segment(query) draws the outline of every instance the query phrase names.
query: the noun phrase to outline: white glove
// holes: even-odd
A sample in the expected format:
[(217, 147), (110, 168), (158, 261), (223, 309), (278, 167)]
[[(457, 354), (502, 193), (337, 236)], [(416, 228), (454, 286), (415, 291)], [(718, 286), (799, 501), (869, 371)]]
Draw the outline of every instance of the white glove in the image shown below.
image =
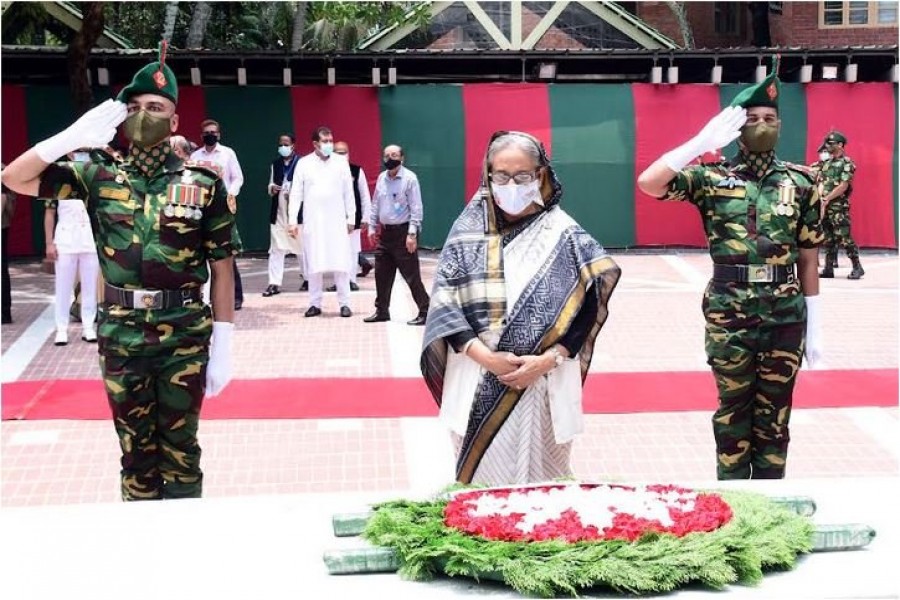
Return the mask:
[(805, 296), (807, 311), (805, 354), (809, 368), (813, 368), (822, 361), (823, 355), (822, 345), (820, 296)]
[(53, 162), (71, 152), (80, 148), (104, 147), (115, 136), (116, 128), (127, 118), (127, 107), (124, 103), (109, 99), (87, 112), (65, 130), (49, 138), (38, 143), (34, 148), (41, 160), (48, 163)]
[(232, 377), (232, 341), (234, 325), (228, 322), (214, 322), (209, 354), (206, 376), (206, 397), (212, 397), (218, 395), (225, 387)]
[(741, 107), (728, 107), (710, 120), (698, 134), (686, 143), (664, 154), (661, 158), (664, 164), (674, 171), (679, 171), (699, 156), (708, 152), (720, 149), (739, 137), (747, 118), (745, 109)]

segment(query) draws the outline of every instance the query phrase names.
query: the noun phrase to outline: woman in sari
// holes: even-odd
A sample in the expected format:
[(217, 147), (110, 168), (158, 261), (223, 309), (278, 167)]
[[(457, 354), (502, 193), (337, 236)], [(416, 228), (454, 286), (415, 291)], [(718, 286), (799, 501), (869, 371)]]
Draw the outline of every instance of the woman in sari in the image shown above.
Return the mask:
[(454, 223), (439, 259), (424, 338), (421, 367), (427, 385), (440, 408), (440, 419), (450, 430), (457, 452), (456, 478), (459, 482), (495, 485), (527, 483), (571, 476), (570, 458), (572, 439), (583, 430), (582, 387), (591, 361), (595, 340), (608, 315), (607, 304), (621, 272), (600, 244), (559, 207), (563, 189), (539, 140), (525, 133), (499, 131), (492, 136), (485, 158), (480, 190)]

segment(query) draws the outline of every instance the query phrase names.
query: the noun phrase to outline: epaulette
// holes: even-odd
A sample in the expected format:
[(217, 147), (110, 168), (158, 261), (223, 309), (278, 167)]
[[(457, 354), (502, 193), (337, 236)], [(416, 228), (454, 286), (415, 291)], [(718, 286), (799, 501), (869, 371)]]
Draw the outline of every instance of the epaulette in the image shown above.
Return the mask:
[(222, 178), (222, 170), (221, 166), (211, 161), (202, 161), (188, 160), (183, 162), (183, 168), (195, 171), (207, 173), (207, 174), (216, 178)]
[(816, 170), (807, 165), (783, 161), (785, 168), (789, 171), (801, 174), (811, 182), (817, 181), (818, 173)]

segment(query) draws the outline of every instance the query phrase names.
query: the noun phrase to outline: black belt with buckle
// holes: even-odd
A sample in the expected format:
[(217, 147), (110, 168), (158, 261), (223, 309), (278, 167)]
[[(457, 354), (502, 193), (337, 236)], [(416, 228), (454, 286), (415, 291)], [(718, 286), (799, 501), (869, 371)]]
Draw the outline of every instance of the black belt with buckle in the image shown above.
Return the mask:
[(144, 309), (164, 309), (173, 308), (199, 302), (202, 300), (202, 288), (190, 288), (178, 290), (165, 290), (131, 289), (122, 288), (106, 283), (104, 287), (105, 297), (105, 303), (119, 305), (127, 308)]
[(714, 264), (713, 280), (723, 282), (775, 283), (787, 283), (795, 281), (795, 265), (736, 265)]

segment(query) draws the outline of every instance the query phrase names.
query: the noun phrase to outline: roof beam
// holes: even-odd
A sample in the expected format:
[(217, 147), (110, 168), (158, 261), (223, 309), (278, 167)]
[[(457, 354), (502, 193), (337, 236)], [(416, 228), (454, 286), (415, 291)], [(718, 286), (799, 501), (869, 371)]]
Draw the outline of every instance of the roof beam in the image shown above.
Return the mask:
[(514, 1), (510, 3), (511, 19), (511, 49), (518, 50), (522, 48), (522, 3)]
[(522, 44), (521, 49), (529, 50), (534, 48), (536, 44), (549, 29), (569, 4), (569, 0), (560, 0), (555, 2), (548, 12), (544, 16), (541, 20), (531, 32)]
[(619, 6), (615, 2), (579, 1), (582, 6), (609, 24), (633, 39), (647, 49), (674, 49), (681, 48), (678, 44), (651, 27)]
[[(417, 25), (412, 21), (408, 21), (404, 24), (395, 24), (381, 32), (378, 33), (360, 43), (357, 49), (362, 50), (369, 50), (376, 51), (389, 49), (406, 37), (416, 31)], [(430, 14), (430, 20), (434, 20), (435, 17), (455, 3), (452, 1), (438, 1), (432, 3), (429, 10)]]
[(513, 47), (510, 42), (500, 30), (494, 22), (484, 11), (478, 3), (474, 0), (464, 0), (463, 3), (491, 37), (497, 45), (500, 50), (509, 50)]

